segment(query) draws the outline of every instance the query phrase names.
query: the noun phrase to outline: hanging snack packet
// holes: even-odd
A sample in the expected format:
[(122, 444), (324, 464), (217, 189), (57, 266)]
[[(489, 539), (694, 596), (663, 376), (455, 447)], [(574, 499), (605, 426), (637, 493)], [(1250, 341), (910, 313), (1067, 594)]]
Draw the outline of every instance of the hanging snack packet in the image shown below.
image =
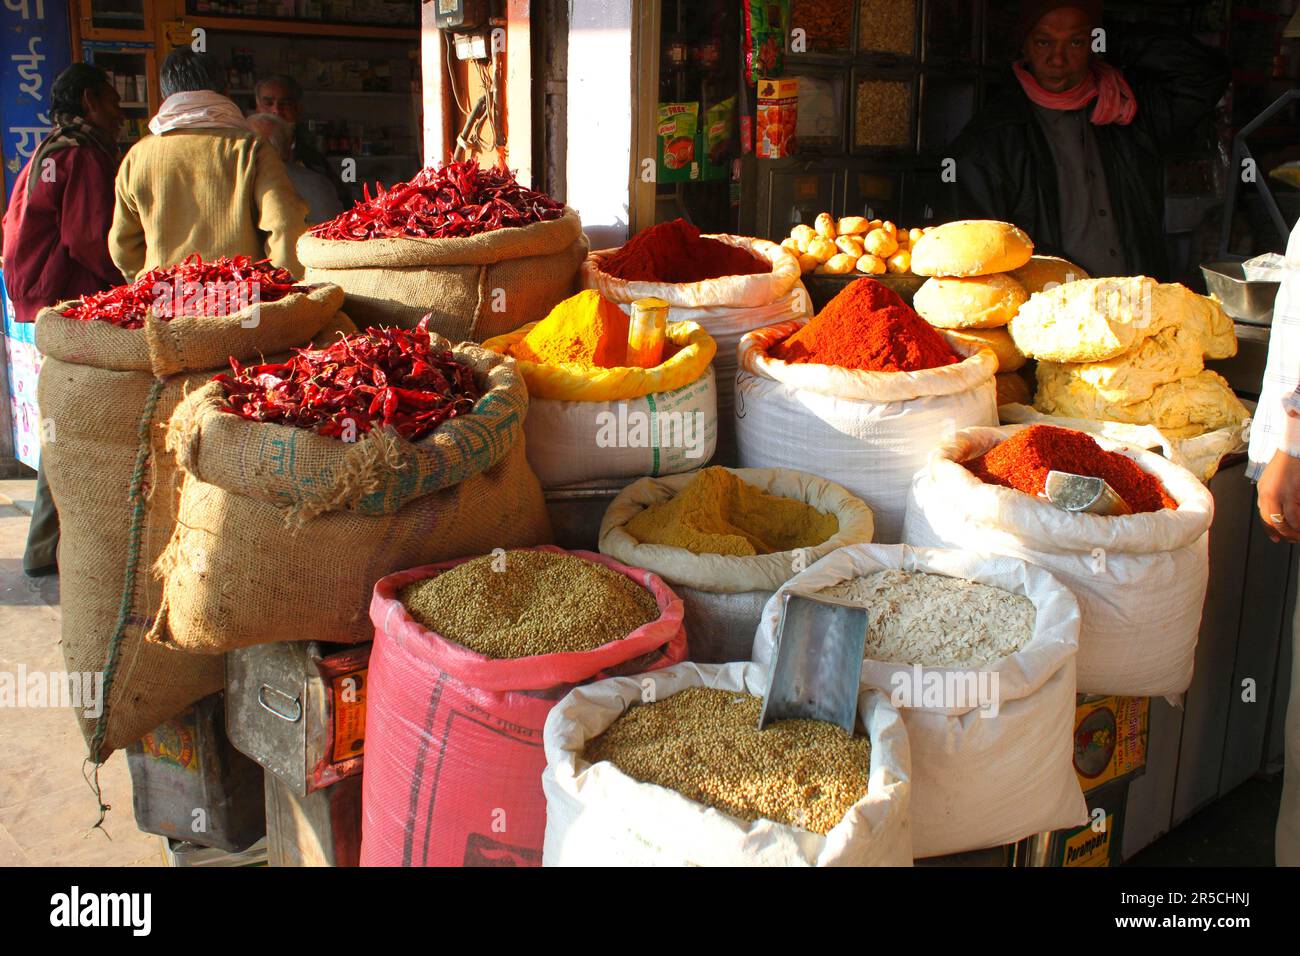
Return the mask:
[(783, 71), (785, 50), (789, 31), (790, 9), (789, 0), (746, 0), (743, 6), (744, 15), (746, 76), (750, 84), (755, 84), (763, 77), (778, 75)]
[(658, 104), (658, 122), (656, 131), (659, 147), (658, 182), (678, 182), (699, 179), (699, 169), (696, 151), (696, 139), (699, 123), (699, 104), (695, 102)]

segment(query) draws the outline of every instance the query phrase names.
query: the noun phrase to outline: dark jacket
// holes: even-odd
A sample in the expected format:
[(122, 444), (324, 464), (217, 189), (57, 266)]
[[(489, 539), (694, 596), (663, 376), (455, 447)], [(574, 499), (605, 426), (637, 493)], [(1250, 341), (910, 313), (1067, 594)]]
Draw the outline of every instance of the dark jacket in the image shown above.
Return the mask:
[[(31, 322), (41, 308), (107, 288), (124, 280), (109, 255), (107, 239), (114, 211), (114, 177), (118, 159), (111, 145), (88, 139), (84, 144), (45, 153), (43, 144), (18, 176), (4, 220), (4, 280), (19, 322)], [(32, 167), (46, 156), (53, 161), (52, 175), (41, 175), (43, 165)]]
[[(1130, 35), (1109, 61), (1122, 68), (1139, 104), (1132, 124), (1093, 126), (1120, 234), (1121, 250), (1129, 274), (1168, 279), (1164, 230), (1163, 159), (1166, 153), (1188, 146), (1188, 132), (1211, 112), (1226, 88), (1230, 74), (1223, 55), (1186, 38), (1168, 35)], [(956, 188), (947, 190), (949, 218), (989, 218), (1012, 222), (1028, 232), (1038, 253), (1062, 255), (1056, 169), (1049, 144), (1034, 115), (1033, 104), (1010, 73), (1008, 90), (990, 102), (952, 144), (949, 155), (956, 159)]]

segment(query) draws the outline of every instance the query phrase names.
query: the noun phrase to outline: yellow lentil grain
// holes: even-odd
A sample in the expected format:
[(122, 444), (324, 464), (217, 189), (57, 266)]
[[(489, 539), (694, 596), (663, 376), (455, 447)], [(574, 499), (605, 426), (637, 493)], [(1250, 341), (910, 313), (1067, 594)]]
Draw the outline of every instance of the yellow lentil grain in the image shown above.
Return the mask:
[(669, 788), (695, 801), (746, 821), (763, 818), (826, 835), (867, 792), (871, 752), (868, 738), (850, 735), (832, 724), (810, 720), (778, 721), (761, 732), (757, 728), (763, 698), (744, 693), (698, 687), (683, 690), (664, 700), (633, 707), (587, 744), (583, 757), (594, 764), (605, 759), (636, 780)]

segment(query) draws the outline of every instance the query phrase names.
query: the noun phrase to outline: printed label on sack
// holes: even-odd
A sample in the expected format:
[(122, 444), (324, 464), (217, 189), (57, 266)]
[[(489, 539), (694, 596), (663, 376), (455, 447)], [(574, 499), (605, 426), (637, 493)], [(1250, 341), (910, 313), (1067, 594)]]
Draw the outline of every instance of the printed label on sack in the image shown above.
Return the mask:
[(527, 716), (527, 709), (502, 707), (503, 714), (495, 714), (463, 698), (453, 701), (443, 695), (426, 737), (430, 748), (414, 765), (419, 768), (411, 782), (411, 792), (421, 794), (415, 810), (416, 827), (408, 833), (405, 865), (437, 866), (482, 865), (538, 865), (545, 827), (545, 803), (540, 780), (545, 763), (539, 719), (536, 726), (503, 717)]
[(647, 474), (654, 476), (678, 473), (699, 467), (711, 457), (717, 441), (717, 417), (708, 410), (714, 403), (709, 400), (714, 390), (712, 371), (698, 380), (674, 391), (648, 395), (643, 398), (617, 402), (614, 408), (596, 413), (595, 445), (599, 448), (647, 449), (650, 456)]

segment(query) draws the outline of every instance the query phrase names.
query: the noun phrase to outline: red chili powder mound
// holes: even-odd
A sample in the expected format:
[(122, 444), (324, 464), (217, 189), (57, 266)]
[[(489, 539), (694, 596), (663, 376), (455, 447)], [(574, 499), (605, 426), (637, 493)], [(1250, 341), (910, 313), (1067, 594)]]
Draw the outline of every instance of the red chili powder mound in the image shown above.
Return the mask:
[(1144, 471), (1132, 460), (1118, 453), (1103, 450), (1093, 438), (1082, 432), (1048, 425), (1033, 425), (1000, 443), (982, 455), (963, 463), (982, 482), (1012, 488), (1034, 496), (1044, 496), (1047, 472), (1055, 470), (1104, 479), (1135, 513), (1155, 512), (1166, 508), (1177, 509), (1177, 502), (1171, 498), (1158, 478)]
[(604, 261), (601, 267), (606, 274), (628, 281), (650, 281), (679, 283), (694, 282), (731, 275), (746, 275), (771, 272), (771, 264), (745, 250), (714, 239), (701, 236), (699, 229), (682, 218), (659, 224), (640, 232)]
[(890, 289), (873, 279), (860, 279), (850, 284), (830, 301), (822, 311), (797, 332), (772, 349), (770, 355), (785, 362), (834, 365), (850, 369), (893, 372), (916, 371), (950, 365), (962, 360), (938, 332)]

